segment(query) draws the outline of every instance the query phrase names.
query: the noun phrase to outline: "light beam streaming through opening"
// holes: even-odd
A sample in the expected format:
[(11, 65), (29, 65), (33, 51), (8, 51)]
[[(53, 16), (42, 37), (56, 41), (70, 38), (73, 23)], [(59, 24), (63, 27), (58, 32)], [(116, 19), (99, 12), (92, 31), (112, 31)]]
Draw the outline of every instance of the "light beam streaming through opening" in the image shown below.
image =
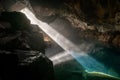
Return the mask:
[[(27, 8), (25, 8), (20, 11), (22, 12), (30, 19), (32, 24), (36, 24), (49, 36), (59, 45), (66, 51), (66, 53), (61, 55), (66, 56), (68, 54), (70, 54), (75, 60), (76, 58), (76, 61), (82, 65), (85, 69), (86, 70), (90, 72), (94, 71), (99, 72), (105, 73), (113, 76), (118, 76), (118, 74), (114, 71), (111, 73), (109, 73), (109, 69), (111, 68), (108, 68), (104, 65), (93, 58), (80, 50), (79, 47), (74, 44), (69, 40), (62, 35), (50, 26), (47, 24), (37, 19), (33, 13)], [(54, 61), (56, 59), (61, 59), (58, 57), (53, 56), (51, 59)], [(57, 64), (60, 62), (58, 60), (58, 63), (54, 63)], [(69, 60), (68, 58), (67, 60)]]

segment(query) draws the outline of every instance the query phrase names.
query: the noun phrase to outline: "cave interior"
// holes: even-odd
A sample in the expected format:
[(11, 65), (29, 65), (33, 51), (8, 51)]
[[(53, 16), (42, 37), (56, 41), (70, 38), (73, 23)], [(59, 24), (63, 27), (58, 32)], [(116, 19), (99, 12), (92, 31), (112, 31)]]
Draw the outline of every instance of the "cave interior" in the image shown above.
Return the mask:
[(120, 0), (0, 0), (0, 80), (120, 80)]

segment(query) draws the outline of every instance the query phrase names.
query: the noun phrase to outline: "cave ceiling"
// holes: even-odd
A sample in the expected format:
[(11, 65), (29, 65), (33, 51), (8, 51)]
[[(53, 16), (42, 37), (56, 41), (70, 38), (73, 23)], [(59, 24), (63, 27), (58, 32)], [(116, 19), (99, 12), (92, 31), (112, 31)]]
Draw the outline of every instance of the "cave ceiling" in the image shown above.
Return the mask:
[(72, 18), (80, 20), (85, 21), (89, 24), (103, 24), (101, 23), (115, 24), (116, 22), (116, 16), (118, 12), (119, 14), (120, 10), (120, 0), (1, 0), (1, 1), (5, 8), (10, 8), (10, 6), (18, 1), (20, 1), (24, 3), (28, 6), (28, 1), (29, 3), (32, 7), (38, 18), (40, 18), (42, 20), (47, 22), (47, 19), (53, 18), (50, 20), (53, 20), (56, 16), (57, 15), (63, 16), (67, 18), (68, 19), (74, 19)]
[(112, 25), (116, 24), (117, 20), (116, 22), (116, 17), (117, 15), (120, 11), (120, 1), (118, 0), (29, 0), (30, 3), (35, 12), (38, 17), (39, 18), (44, 21), (46, 20), (46, 23), (48, 19), (53, 18), (50, 20), (52, 20), (58, 15), (62, 16), (66, 18), (74, 23), (76, 19), (76, 23), (74, 24), (77, 24), (77, 20), (81, 20), (87, 22), (87, 24), (112, 24)]
[[(19, 10), (27, 6), (34, 14), (35, 12), (36, 17), (42, 21), (47, 23), (49, 24), (53, 22), (56, 18), (61, 17), (69, 21), (75, 28), (79, 28), (81, 30), (86, 30), (84, 34), (83, 32), (83, 36), (88, 34), (94, 38), (95, 36), (95, 38), (100, 40), (109, 42), (110, 41), (115, 44), (120, 46), (120, 32), (116, 32), (116, 31), (120, 31), (120, 0), (0, 0), (1, 4), (0, 6), (1, 6), (0, 10), (5, 9), (3, 10), (14, 11)], [(113, 33), (117, 34), (113, 37), (115, 38), (111, 38), (113, 34), (111, 33)], [(90, 30), (92, 31), (88, 31), (88, 29)], [(82, 34), (80, 31), (81, 35), (82, 35)]]

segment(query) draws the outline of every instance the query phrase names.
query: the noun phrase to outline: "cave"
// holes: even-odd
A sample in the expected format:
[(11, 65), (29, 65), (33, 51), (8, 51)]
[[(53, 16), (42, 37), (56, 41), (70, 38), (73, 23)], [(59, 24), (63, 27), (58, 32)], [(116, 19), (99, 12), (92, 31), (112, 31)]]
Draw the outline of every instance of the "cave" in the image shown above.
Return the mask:
[(0, 80), (120, 80), (120, 0), (0, 0)]

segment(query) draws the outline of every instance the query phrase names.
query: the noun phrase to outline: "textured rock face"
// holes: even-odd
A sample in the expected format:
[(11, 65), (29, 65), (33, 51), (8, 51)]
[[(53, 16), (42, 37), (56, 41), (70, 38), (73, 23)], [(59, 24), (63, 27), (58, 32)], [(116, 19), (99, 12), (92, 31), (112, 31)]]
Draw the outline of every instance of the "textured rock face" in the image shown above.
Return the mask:
[(51, 61), (44, 55), (45, 53), (46, 44), (43, 39), (43, 36), (38, 27), (30, 24), (30, 22), (25, 15), (19, 12), (2, 12), (0, 16), (0, 78), (3, 80), (10, 80), (8, 79), (15, 80), (28, 80), (26, 79), (33, 80), (54, 80), (54, 76), (53, 65)]
[(88, 0), (90, 1), (84, 0), (53, 0), (49, 1), (45, 0), (45, 1), (40, 0), (42, 1), (34, 0), (36, 1), (30, 0), (31, 5), (36, 14), (37, 17), (41, 20), (45, 22), (50, 23), (56, 19), (56, 17), (64, 17), (66, 19), (76, 28), (80, 35), (80, 37), (88, 39), (92, 39), (112, 44), (118, 47), (119, 47), (120, 42), (119, 41), (119, 34), (120, 36), (119, 30), (120, 32), (119, 17), (120, 4), (119, 0)]
[[(49, 24), (53, 22), (55, 20), (62, 17), (64, 19), (70, 22), (73, 26), (73, 28), (70, 28), (71, 30), (74, 28), (75, 28), (79, 37), (77, 36), (78, 37), (76, 42), (82, 39), (85, 41), (91, 42), (95, 42), (99, 41), (102, 42), (101, 46), (99, 48), (99, 44), (94, 47), (93, 47), (86, 43), (88, 45), (86, 46), (83, 42), (83, 46), (81, 47), (80, 48), (86, 51), (87, 50), (89, 51), (89, 47), (91, 52), (90, 55), (91, 56), (92, 56), (97, 60), (101, 62), (104, 62), (105, 64), (110, 66), (114, 68), (114, 67), (118, 67), (115, 70), (119, 73), (120, 73), (119, 68), (119, 51), (116, 50), (116, 48), (114, 48), (107, 45), (107, 47), (111, 47), (106, 52), (105, 54), (103, 49), (102, 51), (101, 48), (104, 49), (103, 47), (103, 42), (108, 44), (113, 45), (117, 47), (120, 47), (120, 41), (119, 22), (119, 0), (29, 0), (30, 2), (31, 7), (30, 7), (27, 5), (30, 9), (32, 6), (32, 9), (36, 15), (36, 17), (45, 22), (49, 23)], [(28, 67), (29, 66), (24, 66), (20, 67), (20, 73), (25, 73), (18, 77), (21, 77), (20, 80), (24, 75), (28, 76), (24, 78), (28, 79), (35, 79), (35, 77), (40, 78), (39, 74), (41, 74), (41, 70), (40, 72), (41, 68), (42, 70), (43, 75), (42, 80), (43, 78), (46, 80), (53, 80), (53, 75), (52, 75), (49, 76), (50, 73), (53, 73), (52, 64), (48, 59), (44, 57), (44, 55), (39, 57), (41, 58), (36, 60), (36, 58), (34, 62)], [(36, 33), (34, 34), (25, 31), (24, 34), (30, 36), (28, 37), (24, 37), (26, 38), (21, 40), (25, 42), (24, 44), (23, 42), (23, 47), (26, 47), (27, 49), (32, 48), (35, 49), (36, 45), (32, 43), (33, 44), (29, 43), (31, 42), (33, 38), (37, 38), (36, 37), (28, 38), (32, 35), (36, 35)], [(33, 51), (25, 51), (17, 50), (16, 53), (24, 54), (25, 52), (26, 54), (29, 53), (33, 55), (25, 55), (27, 56), (33, 56), (31, 58), (25, 57), (23, 60), (23, 57), (24, 55), (18, 56), (20, 57), (22, 56), (21, 60), (22, 58), (23, 63), (27, 61), (27, 63), (30, 62), (31, 64), (31, 60), (35, 58), (37, 57), (35, 53), (39, 54), (38, 53)], [(98, 73), (97, 75), (96, 73), (90, 76), (89, 77), (89, 72), (88, 75), (86, 77), (94, 79), (101, 79), (97, 77), (100, 77)], [(77, 78), (72, 77), (74, 76), (68, 76), (69, 78), (68, 80), (70, 79), (70, 77), (74, 78), (73, 80)], [(29, 45), (27, 44), (25, 44), (27, 39)], [(79, 78), (83, 76), (78, 74)], [(42, 66), (40, 65), (47, 65), (46, 67)], [(57, 70), (59, 71), (63, 65)], [(29, 1), (27, 0), (19, 0), (22, 1)], [(35, 40), (34, 41), (38, 43), (40, 43)], [(69, 27), (71, 26), (68, 26), (68, 31), (69, 29)], [(32, 45), (34, 46), (30, 47), (30, 45)], [(116, 55), (114, 57), (114, 54), (118, 54)], [(33, 74), (28, 74), (28, 73), (32, 73)], [(60, 24), (64, 24), (64, 22)], [(18, 37), (21, 33), (18, 35), (17, 35)], [(43, 71), (47, 72), (48, 73), (44, 73), (45, 72)], [(64, 75), (62, 71), (62, 75)], [(47, 77), (44, 76), (45, 75), (47, 75)], [(66, 79), (62, 76), (64, 79), (62, 80)], [(74, 64), (71, 65), (75, 66)], [(70, 66), (66, 66), (69, 67), (70, 69)], [(112, 70), (111, 68), (110, 73)], [(96, 75), (93, 77), (91, 76)], [(8, 26), (10, 25), (8, 24), (7, 24)], [(60, 28), (62, 27), (60, 26), (59, 26)], [(83, 47), (85, 47), (85, 48), (81, 48)], [(49, 78), (49, 79), (45, 79), (47, 78)], [(30, 76), (33, 75), (35, 76)], [(112, 54), (113, 52), (113, 56)], [(111, 63), (112, 61), (112, 65)]]
[[(108, 39), (113, 36), (111, 35), (117, 34), (115, 35), (120, 35), (119, 33), (116, 34), (117, 31), (120, 31), (120, 12), (120, 1), (118, 0), (83, 0), (48, 0), (18, 0), (25, 4), (30, 8), (33, 10), (37, 17), (39, 19), (43, 21), (48, 23), (52, 23), (57, 17), (63, 17), (69, 21), (78, 31), (80, 34), (82, 31), (82, 36), (87, 37), (85, 36), (89, 35), (94, 39), (93, 37), (97, 37), (97, 40), (109, 43), (109, 41), (111, 41), (111, 44), (116, 44), (114, 45), (119, 46), (119, 37), (113, 37), (115, 38), (111, 40)], [(117, 42), (116, 41), (115, 43), (116, 39), (118, 39)], [(3, 1), (4, 3), (5, 5), (5, 1)], [(14, 0), (13, 2), (15, 2)], [(11, 3), (12, 5), (12, 2)], [(31, 7), (30, 6), (31, 4)]]
[[(115, 16), (117, 12), (119, 12), (120, 7), (119, 3), (120, 4), (119, 0), (105, 0), (107, 1), (101, 0), (88, 0), (90, 1), (83, 0), (68, 0), (70, 1), (66, 0), (53, 0), (49, 1), (47, 0), (41, 1), (43, 0), (39, 1), (41, 0), (30, 0), (32, 7), (33, 5), (33, 9), (35, 9), (36, 11), (35, 6), (37, 7), (37, 11), (39, 11), (39, 13), (44, 15), (49, 16), (56, 13), (58, 10), (58, 12), (60, 11), (63, 13), (57, 13), (63, 15), (70, 17), (70, 15), (70, 14), (74, 16), (75, 17), (80, 18), (80, 19), (88, 21), (90, 23), (107, 23), (114, 24), (115, 22)], [(69, 15), (65, 15), (66, 13), (69, 14)], [(52, 9), (56, 9), (55, 11)], [(38, 8), (39, 6), (39, 10)], [(45, 11), (45, 15), (44, 13)]]
[[(44, 42), (42, 33), (40, 33), (40, 29), (36, 26), (35, 27), (31, 25), (30, 26), (30, 21), (27, 19), (25, 15), (19, 12), (3, 12), (1, 15), (0, 21), (1, 23), (0, 30), (1, 28), (1, 41), (0, 39), (1, 46), (0, 44), (1, 49), (5, 49), (3, 48), (8, 49), (6, 48), (10, 49), (9, 48), (12, 50), (13, 48), (13, 50), (22, 49), (31, 50), (29, 49), (33, 50), (37, 50), (41, 52), (44, 52), (46, 44), (45, 46), (45, 42)], [(3, 42), (4, 40), (4, 44)], [(11, 20), (12, 19), (14, 20)], [(12, 46), (14, 47), (11, 47)]]
[[(85, 21), (86, 21), (90, 24), (100, 24), (104, 23), (115, 24), (116, 14), (119, 12), (120, 8), (120, 1), (118, 0), (89, 0), (90, 1), (84, 0), (50, 0), (52, 1), (46, 0), (18, 0), (20, 1), (28, 6), (30, 5), (28, 5), (29, 3), (27, 2), (30, 2), (30, 4), (35, 12), (38, 18), (42, 19), (45, 18), (49, 19), (49, 17), (57, 14), (64, 16), (66, 16), (68, 18), (74, 18), (80, 20), (78, 19)], [(2, 3), (4, 7), (8, 10), (10, 10), (12, 6), (11, 5), (19, 3), (15, 0), (12, 1), (8, 0), (1, 0)]]

